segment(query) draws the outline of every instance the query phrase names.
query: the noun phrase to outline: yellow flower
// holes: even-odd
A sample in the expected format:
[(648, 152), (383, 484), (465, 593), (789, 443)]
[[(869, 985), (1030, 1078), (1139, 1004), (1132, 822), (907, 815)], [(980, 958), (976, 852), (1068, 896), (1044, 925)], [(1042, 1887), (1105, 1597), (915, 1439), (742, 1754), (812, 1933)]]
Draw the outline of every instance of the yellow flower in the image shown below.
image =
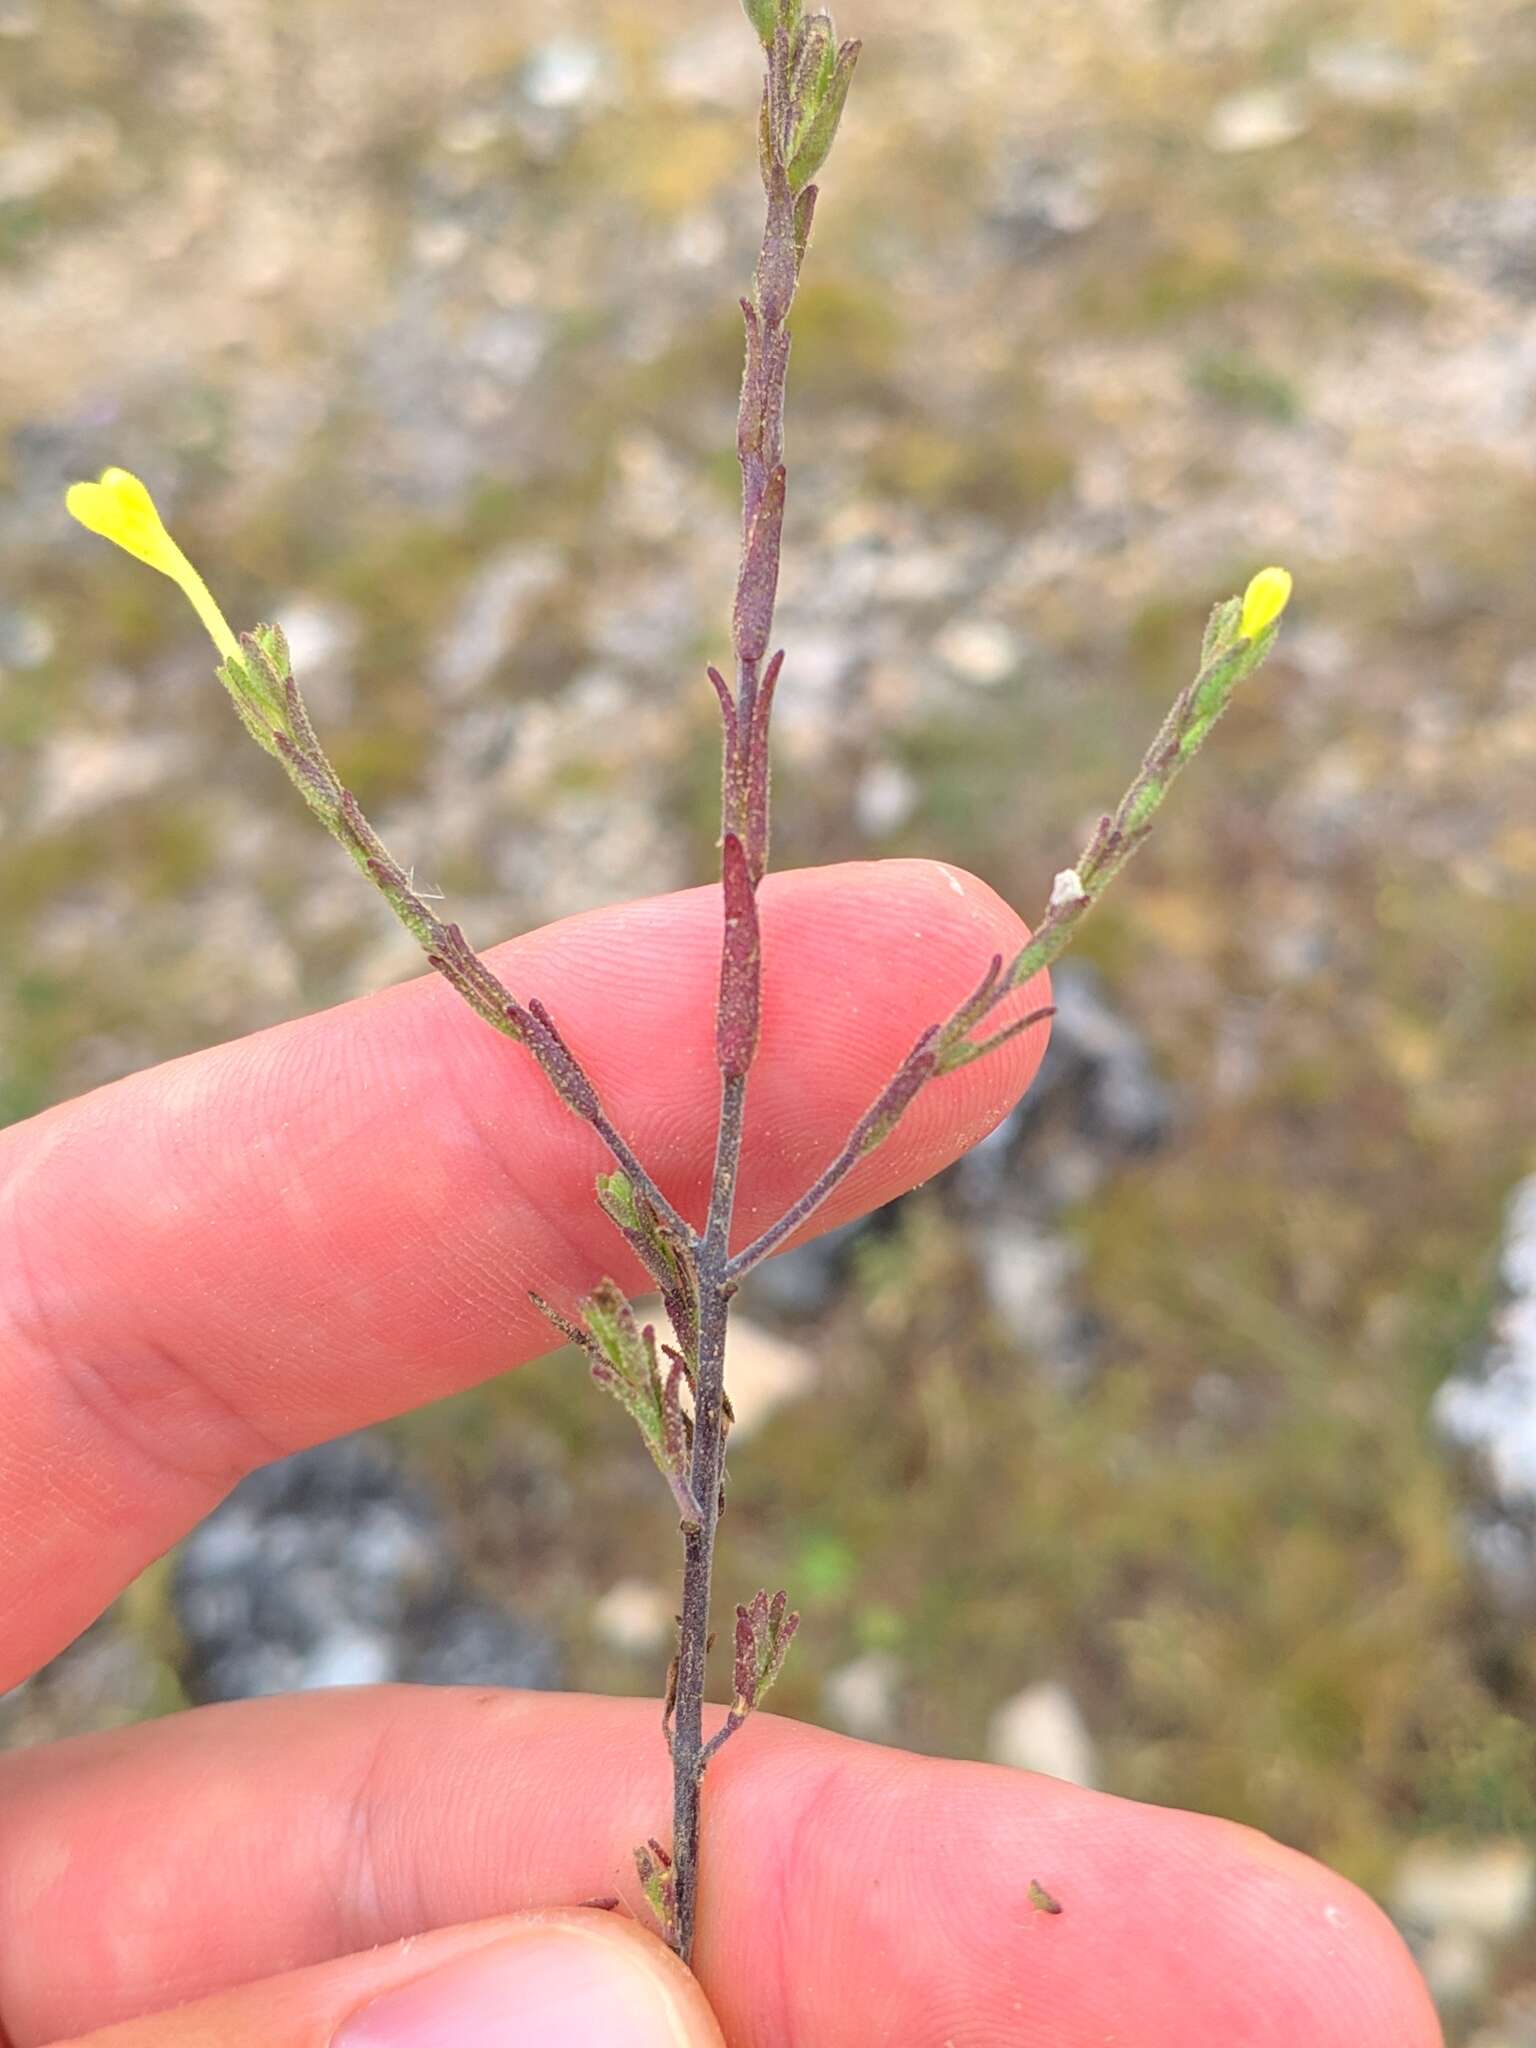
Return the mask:
[(225, 659), (239, 658), (239, 644), (202, 579), (164, 527), (150, 492), (140, 479), (120, 468), (108, 468), (97, 482), (78, 482), (66, 494), (66, 509), (78, 522), (172, 579), (182, 590)]
[(1249, 583), (1243, 597), (1239, 630), (1242, 637), (1250, 640), (1255, 639), (1272, 625), (1284, 611), (1291, 596), (1293, 580), (1289, 571), (1279, 567), (1269, 567), (1258, 572)]

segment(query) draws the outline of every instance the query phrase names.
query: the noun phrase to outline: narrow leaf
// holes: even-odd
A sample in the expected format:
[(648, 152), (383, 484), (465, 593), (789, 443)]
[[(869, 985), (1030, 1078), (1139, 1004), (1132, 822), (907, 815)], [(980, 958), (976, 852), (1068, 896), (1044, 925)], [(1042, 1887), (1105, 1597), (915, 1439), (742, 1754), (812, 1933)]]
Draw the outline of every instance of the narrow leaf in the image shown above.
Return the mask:
[(760, 1020), (761, 946), (756, 894), (743, 842), (731, 832), (724, 837), (722, 866), (725, 924), (717, 1024), (717, 1056), (722, 1073), (729, 1078), (740, 1078), (748, 1072), (758, 1045)]
[(806, 187), (825, 163), (835, 140), (862, 46), (856, 41), (843, 44), (832, 78), (797, 142), (788, 166), (789, 185), (796, 194)]

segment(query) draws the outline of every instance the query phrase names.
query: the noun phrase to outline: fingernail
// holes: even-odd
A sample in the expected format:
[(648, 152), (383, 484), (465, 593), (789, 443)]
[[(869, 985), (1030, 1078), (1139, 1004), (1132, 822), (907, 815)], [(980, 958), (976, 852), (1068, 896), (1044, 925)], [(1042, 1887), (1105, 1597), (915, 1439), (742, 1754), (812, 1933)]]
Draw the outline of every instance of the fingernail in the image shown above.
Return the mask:
[(334, 2037), (333, 2048), (515, 2048), (682, 2048), (687, 2039), (667, 1988), (644, 1963), (607, 1939), (574, 1929), (546, 1928), (474, 1952), (375, 1999), (347, 2020)]

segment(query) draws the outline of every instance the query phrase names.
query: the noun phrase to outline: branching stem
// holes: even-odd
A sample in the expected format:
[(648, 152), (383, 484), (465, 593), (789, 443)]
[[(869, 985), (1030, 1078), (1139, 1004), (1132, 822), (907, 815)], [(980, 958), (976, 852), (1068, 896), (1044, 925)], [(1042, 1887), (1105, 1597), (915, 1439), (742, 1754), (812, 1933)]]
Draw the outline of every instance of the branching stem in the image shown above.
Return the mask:
[(835, 44), (830, 18), (793, 0), (743, 0), (766, 55), (759, 144), (767, 213), (751, 298), (742, 300), (746, 344), (737, 437), (742, 484), (742, 553), (732, 614), (734, 684), (710, 669), (723, 723), (721, 868), (724, 929), (715, 1043), (721, 1079), (720, 1112), (708, 1210), (701, 1229), (682, 1216), (609, 1118), (594, 1084), (544, 1005), (516, 1000), (455, 925), (439, 918), (380, 839), (324, 752), (294, 677), (282, 631), (263, 626), (235, 641), (199, 579), (164, 532), (144, 485), (118, 470), (69, 494), (74, 515), (183, 584), (225, 656), (219, 674), (248, 733), (281, 764), (304, 800), (422, 946), (431, 965), (483, 1020), (527, 1049), (562, 1102), (595, 1131), (620, 1170), (598, 1180), (598, 1200), (661, 1291), (677, 1342), (660, 1345), (614, 1283), (605, 1281), (583, 1305), (585, 1329), (534, 1296), (556, 1327), (588, 1352), (594, 1377), (628, 1407), (672, 1493), (683, 1537), (682, 1613), (662, 1721), (675, 1772), (672, 1849), (653, 1839), (635, 1851), (639, 1879), (669, 1941), (687, 1962), (698, 1925), (702, 1779), (709, 1761), (753, 1712), (778, 1675), (798, 1623), (782, 1592), (737, 1607), (735, 1687), (728, 1718), (708, 1744), (702, 1739), (713, 1569), (731, 1412), (724, 1376), (730, 1304), (741, 1278), (806, 1224), (858, 1163), (882, 1144), (929, 1082), (991, 1053), (1051, 1015), (1042, 1007), (974, 1037), (1001, 1005), (1049, 967), (1146, 837), (1169, 788), (1273, 642), (1291, 578), (1271, 568), (1211, 615), (1197, 676), (1177, 700), (1118, 809), (1100, 820), (1076, 866), (1060, 873), (1034, 934), (1011, 962), (994, 957), (969, 998), (923, 1034), (816, 1182), (745, 1249), (731, 1253), (749, 1076), (761, 1033), (763, 940), (757, 903), (770, 845), (769, 722), (783, 654), (770, 655), (787, 489), (783, 426), (790, 339), (788, 323), (816, 212), (814, 176), (830, 150), (859, 55), (858, 43)]

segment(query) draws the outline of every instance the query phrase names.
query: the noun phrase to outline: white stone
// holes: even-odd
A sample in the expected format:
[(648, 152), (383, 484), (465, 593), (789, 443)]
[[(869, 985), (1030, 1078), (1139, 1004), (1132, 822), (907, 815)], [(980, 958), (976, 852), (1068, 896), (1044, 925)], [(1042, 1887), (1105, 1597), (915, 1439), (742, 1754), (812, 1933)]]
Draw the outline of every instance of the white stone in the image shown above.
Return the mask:
[(1002, 622), (980, 618), (961, 618), (951, 622), (937, 635), (933, 644), (935, 654), (951, 671), (965, 680), (982, 687), (994, 687), (1016, 670), (1021, 658), (1021, 644), (1017, 636)]
[(592, 97), (604, 74), (603, 53), (596, 44), (569, 38), (555, 38), (532, 52), (522, 80), (525, 94), (533, 104), (547, 110), (568, 110), (579, 106)]
[(1281, 89), (1258, 89), (1229, 97), (1215, 107), (1205, 130), (1208, 147), (1221, 154), (1247, 153), (1280, 146), (1302, 135), (1310, 123), (1303, 99), (1294, 92)]
[(328, 722), (341, 720), (350, 713), (352, 668), (360, 634), (360, 621), (350, 607), (323, 598), (299, 595), (273, 609), (288, 642), (292, 671), (322, 732)]
[(738, 1314), (731, 1319), (726, 1346), (725, 1381), (736, 1419), (731, 1434), (733, 1447), (747, 1439), (784, 1405), (809, 1393), (820, 1376), (815, 1358), (805, 1349)]
[(1076, 1317), (1073, 1290), (1082, 1262), (1082, 1252), (1073, 1239), (1000, 1214), (983, 1224), (977, 1237), (977, 1259), (990, 1305), (1013, 1335), (1046, 1360), (1059, 1361), (1070, 1354)]
[(902, 1669), (898, 1659), (886, 1651), (870, 1651), (829, 1674), (823, 1683), (822, 1702), (827, 1719), (845, 1732), (871, 1741), (891, 1735), (896, 1717), (896, 1697)]
[(1026, 1688), (998, 1708), (989, 1727), (988, 1755), (997, 1763), (1046, 1775), (1092, 1789), (1099, 1782), (1094, 1744), (1071, 1692), (1059, 1682), (1051, 1679)]
[(1536, 1503), (1536, 1178), (1534, 1174), (1516, 1188), (1507, 1208), (1499, 1274), (1507, 1295), (1492, 1316), (1485, 1353), (1476, 1367), (1445, 1382), (1435, 1398), (1434, 1413), (1437, 1424), (1456, 1444), (1481, 1455), (1498, 1502), (1506, 1508), (1525, 1509)]
[(673, 1602), (657, 1585), (637, 1579), (624, 1579), (612, 1585), (594, 1604), (591, 1617), (593, 1632), (605, 1646), (620, 1653), (639, 1657), (653, 1655), (667, 1644), (674, 1626)]
[(859, 828), (865, 836), (878, 838), (897, 830), (910, 819), (918, 801), (919, 788), (912, 774), (898, 762), (883, 760), (871, 763), (860, 777), (854, 796), (854, 812)]
[[(737, 1312), (730, 1320), (726, 1344), (725, 1385), (735, 1416), (730, 1439), (733, 1450), (751, 1437), (784, 1405), (809, 1393), (820, 1379), (818, 1362), (810, 1351)], [(637, 1300), (634, 1307), (641, 1322), (656, 1324), (659, 1339), (673, 1341), (658, 1301), (654, 1297)]]
[(1536, 1919), (1536, 1850), (1513, 1838), (1499, 1838), (1467, 1846), (1431, 1839), (1416, 1844), (1403, 1857), (1392, 1885), (1391, 1906), (1397, 1919), (1433, 1932), (1452, 1927), (1496, 1943), (1508, 1940)]
[(318, 1644), (305, 1660), (298, 1681), (301, 1690), (318, 1690), (383, 1683), (395, 1676), (396, 1665), (393, 1648), (383, 1635), (364, 1631), (339, 1630)]
[[(1468, 2006), (1486, 1990), (1493, 1965), (1487, 1943), (1463, 1927), (1447, 1927), (1425, 1943), (1417, 1959), (1436, 2004), (1442, 2012)], [(1508, 2048), (1500, 2036), (1492, 2048)]]
[(182, 749), (159, 734), (113, 734), (81, 730), (63, 732), (45, 747), (37, 774), (37, 807), (33, 815), (34, 829), (57, 829), (118, 802), (142, 796), (159, 786), (179, 766)]
[(1423, 66), (1403, 51), (1379, 40), (1331, 41), (1315, 48), (1308, 59), (1311, 75), (1335, 97), (1351, 105), (1379, 108), (1407, 105), (1419, 96), (1425, 76)]

